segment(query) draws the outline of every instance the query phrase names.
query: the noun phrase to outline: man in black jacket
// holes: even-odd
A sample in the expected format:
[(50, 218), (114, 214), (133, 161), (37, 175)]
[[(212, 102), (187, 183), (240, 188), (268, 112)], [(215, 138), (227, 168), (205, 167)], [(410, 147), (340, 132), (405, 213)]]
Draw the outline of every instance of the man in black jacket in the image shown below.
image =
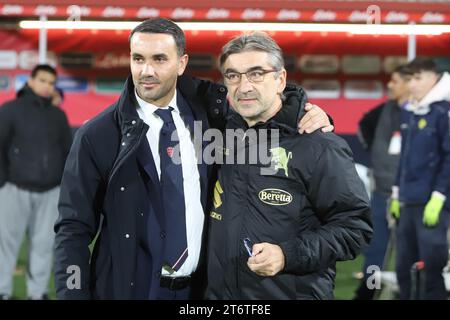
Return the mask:
[(45, 298), (51, 269), (54, 239), (53, 226), (57, 216), (57, 203), (61, 178), (66, 157), (69, 151), (72, 137), (67, 118), (62, 110), (51, 105), (51, 100), (56, 80), (56, 71), (50, 65), (38, 65), (32, 71), (31, 76), (23, 89), (19, 91), (17, 99), (6, 103), (0, 109), (0, 295), (4, 300), (11, 295), (13, 274), (20, 246), (26, 229), (30, 242), (30, 249), (27, 274), (28, 297), (32, 299)]
[(400, 156), (401, 137), (400, 132), (400, 116), (401, 110), (408, 101), (409, 94), (408, 83), (412, 75), (405, 64), (394, 69), (388, 84), (390, 99), (364, 115), (359, 124), (358, 136), (362, 144), (370, 153), (373, 176), (373, 183), (371, 201), (372, 217), (374, 228), (374, 235), (370, 245), (364, 252), (363, 277), (354, 297), (355, 300), (369, 300), (374, 298), (376, 288), (367, 283), (368, 278), (376, 269), (371, 268), (376, 267), (383, 271), (390, 232), (387, 217), (387, 209), (392, 187), (394, 183)]
[(300, 87), (298, 96), (282, 97), (286, 84), (286, 74), (281, 49), (270, 37), (259, 32), (235, 38), (223, 47), (220, 59), (220, 66), (231, 103), (238, 114), (234, 114), (228, 122), (227, 129), (234, 130), (238, 139), (226, 139), (225, 164), (219, 169), (219, 178), (214, 189), (214, 208), (210, 213), (207, 259), (208, 282), (206, 296), (211, 299), (332, 299), (333, 293), (336, 261), (354, 259), (360, 251), (361, 247), (369, 242), (372, 233), (367, 196), (362, 183), (356, 172), (350, 148), (342, 139), (331, 133), (315, 132), (309, 135), (298, 135), (294, 127), (285, 126), (283, 110), (304, 103), (304, 94)]
[[(204, 213), (209, 211), (211, 188), (216, 176), (215, 168), (198, 157), (197, 151), (203, 152), (208, 145), (205, 141), (195, 141), (194, 128), (200, 122), (202, 135), (209, 127), (223, 129), (228, 111), (225, 86), (182, 76), (188, 60), (183, 31), (174, 23), (165, 19), (146, 20), (136, 27), (130, 34), (130, 63), (132, 76), (128, 78), (121, 96), (117, 102), (78, 130), (64, 172), (59, 205), (60, 216), (55, 226), (56, 238), (55, 283), (58, 299), (184, 299), (201, 297), (203, 288), (202, 253)], [(290, 117), (296, 122), (301, 108), (291, 108)], [(169, 144), (167, 137), (175, 134), (179, 147)], [(181, 254), (176, 261), (170, 259), (174, 251), (182, 247)], [(88, 246), (94, 239), (99, 231), (91, 258)], [(321, 117), (310, 121), (309, 125), (316, 126)], [(167, 159), (181, 157), (181, 164)]]

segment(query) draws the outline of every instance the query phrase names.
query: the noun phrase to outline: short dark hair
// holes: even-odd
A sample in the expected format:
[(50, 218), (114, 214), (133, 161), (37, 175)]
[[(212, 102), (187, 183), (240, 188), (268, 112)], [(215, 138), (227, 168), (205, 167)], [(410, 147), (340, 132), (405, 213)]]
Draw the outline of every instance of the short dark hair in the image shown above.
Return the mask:
[(158, 18), (154, 19), (149, 19), (144, 21), (134, 28), (131, 32), (129, 36), (129, 40), (130, 42), (132, 37), (136, 32), (143, 33), (159, 33), (172, 35), (175, 41), (177, 48), (178, 55), (181, 56), (185, 54), (186, 46), (185, 34), (182, 30), (177, 24), (170, 20), (163, 18)]
[(402, 64), (404, 65), (400, 65), (395, 68), (392, 73), (396, 73), (400, 75), (402, 78), (406, 78), (411, 76), (413, 74), (410, 69), (409, 69), (407, 64)]
[(411, 74), (419, 73), (422, 71), (428, 71), (433, 72), (437, 74), (438, 74), (442, 73), (440, 72), (438, 67), (434, 60), (432, 58), (424, 57), (417, 57), (408, 64), (407, 67), (410, 70)]
[(57, 74), (56, 69), (47, 64), (38, 64), (40, 65), (36, 65), (32, 70), (31, 74), (31, 78), (35, 78), (38, 72), (41, 71), (47, 72), (54, 75), (56, 78)]

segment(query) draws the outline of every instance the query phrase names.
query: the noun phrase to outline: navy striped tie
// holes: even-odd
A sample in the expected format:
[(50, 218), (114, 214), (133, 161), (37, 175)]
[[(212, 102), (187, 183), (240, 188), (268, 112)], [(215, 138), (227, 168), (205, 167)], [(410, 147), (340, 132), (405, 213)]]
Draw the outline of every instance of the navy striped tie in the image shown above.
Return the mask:
[(160, 179), (166, 225), (165, 224), (166, 233), (164, 254), (163, 259), (164, 267), (170, 274), (179, 269), (188, 256), (188, 252), (186, 230), (185, 207), (182, 168), (180, 154), (175, 154), (176, 150), (179, 152), (179, 140), (178, 136), (171, 112), (174, 109), (170, 106), (169, 109), (159, 109), (154, 112), (165, 122), (160, 132), (159, 149), (161, 175)]

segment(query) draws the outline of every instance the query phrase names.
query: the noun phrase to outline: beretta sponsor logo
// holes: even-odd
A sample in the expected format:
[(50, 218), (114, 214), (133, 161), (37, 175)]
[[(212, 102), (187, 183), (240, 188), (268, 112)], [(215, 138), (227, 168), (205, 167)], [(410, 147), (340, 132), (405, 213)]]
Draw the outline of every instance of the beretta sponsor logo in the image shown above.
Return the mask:
[(286, 191), (280, 189), (268, 188), (269, 189), (264, 189), (260, 191), (258, 195), (260, 200), (265, 203), (271, 205), (286, 205), (292, 202), (292, 195)]

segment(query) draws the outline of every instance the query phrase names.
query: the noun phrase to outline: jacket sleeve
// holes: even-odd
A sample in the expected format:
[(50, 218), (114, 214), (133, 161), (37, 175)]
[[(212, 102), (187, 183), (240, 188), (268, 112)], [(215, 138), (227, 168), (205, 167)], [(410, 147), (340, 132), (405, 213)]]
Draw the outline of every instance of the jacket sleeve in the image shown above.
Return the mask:
[(71, 130), (66, 114), (61, 109), (61, 118), (60, 122), (61, 128), (61, 146), (65, 156), (66, 158), (69, 153), (72, 142), (72, 134)]
[(226, 120), (230, 114), (230, 107), (227, 98), (227, 91), (225, 86), (211, 81), (185, 75), (183, 75), (178, 78), (177, 86), (182, 92), (184, 97), (188, 98), (189, 102), (196, 101), (206, 112), (210, 127), (221, 130), (225, 129)]
[(303, 116), (305, 115), (305, 105), (308, 101), (307, 96), (305, 92), (302, 87), (289, 84), (287, 84), (285, 89), (283, 92), (284, 100), (283, 107), (280, 111), (280, 117), (278, 121), (289, 126), (293, 128), (298, 128), (298, 124)]
[(322, 224), (317, 228), (299, 232), (298, 236), (280, 245), (285, 256), (285, 272), (300, 274), (316, 272), (334, 265), (336, 261), (350, 260), (355, 258), (360, 252), (361, 248), (369, 243), (372, 233), (372, 228), (368, 198), (363, 185), (356, 172), (349, 147), (342, 140), (334, 144), (328, 146), (319, 157), (316, 167), (311, 173), (311, 177), (307, 186), (308, 196), (314, 211)]
[(375, 136), (375, 133), (379, 118), (385, 104), (381, 104), (365, 114), (358, 124), (358, 129), (357, 136), (360, 142), (364, 148), (370, 150)]
[(11, 105), (5, 105), (0, 107), (0, 188), (5, 184), (8, 178), (7, 176), (8, 160), (8, 155), (9, 144), (11, 139), (12, 125), (12, 112)]
[(444, 195), (448, 196), (450, 189), (450, 108), (448, 108), (447, 113), (438, 119), (438, 132), (440, 137), (441, 163), (438, 173), (436, 177), (436, 182), (433, 191), (437, 191)]
[[(283, 92), (284, 100), (283, 107), (277, 116), (277, 121), (290, 127), (297, 129), (300, 121), (306, 113), (305, 109), (305, 105), (308, 101), (306, 93), (302, 87), (290, 84), (287, 84), (285, 89)], [(330, 124), (334, 126), (334, 122), (331, 116), (327, 114)]]
[(79, 129), (76, 135), (66, 163), (61, 185), (60, 197), (58, 206), (59, 212), (59, 217), (55, 225), (55, 286), (58, 299), (92, 299), (89, 286), (90, 273), (90, 251), (88, 247), (93, 240), (98, 229), (100, 214), (95, 200), (101, 184), (101, 176), (96, 165), (93, 150), (86, 136), (82, 135)]
[[(402, 143), (401, 148), (400, 157), (399, 155), (398, 165), (395, 177), (394, 184), (391, 188), (391, 193), (390, 197), (394, 199), (399, 199), (399, 195), (400, 179), (403, 168), (403, 156), (401, 156), (405, 153), (403, 151), (404, 147), (404, 143)], [(402, 141), (405, 141), (405, 139), (402, 135)]]
[[(401, 134), (401, 147), (395, 179), (394, 184), (391, 195), (392, 198), (398, 199), (399, 197), (400, 178), (403, 170), (404, 162), (406, 156), (405, 153), (405, 149), (407, 138), (407, 130), (400, 130)], [(408, 111), (403, 108), (400, 112), (400, 127), (405, 123), (410, 123), (410, 117), (412, 116), (412, 112)]]

